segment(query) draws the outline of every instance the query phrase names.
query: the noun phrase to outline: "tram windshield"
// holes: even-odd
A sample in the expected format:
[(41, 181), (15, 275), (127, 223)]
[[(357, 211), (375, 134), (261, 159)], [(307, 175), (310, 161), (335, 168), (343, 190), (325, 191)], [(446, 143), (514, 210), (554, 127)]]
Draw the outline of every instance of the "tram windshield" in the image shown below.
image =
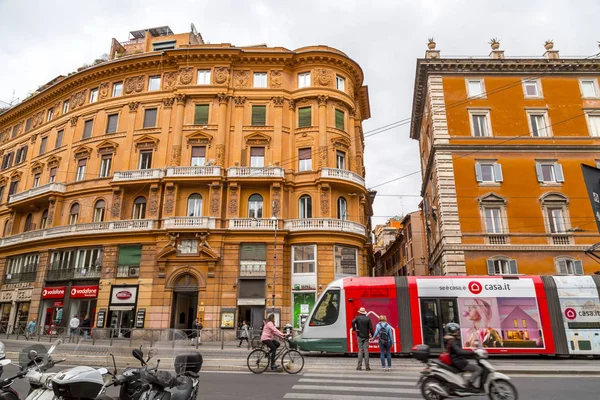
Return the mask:
[(337, 320), (339, 315), (340, 301), (340, 289), (333, 289), (327, 291), (320, 301), (314, 312), (310, 321), (310, 326), (322, 326), (334, 324)]

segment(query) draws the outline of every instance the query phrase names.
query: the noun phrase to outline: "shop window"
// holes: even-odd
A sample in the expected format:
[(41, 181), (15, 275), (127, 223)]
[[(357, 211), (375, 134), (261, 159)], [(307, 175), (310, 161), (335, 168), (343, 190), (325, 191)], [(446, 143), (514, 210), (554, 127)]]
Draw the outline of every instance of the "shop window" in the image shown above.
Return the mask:
[(348, 247), (335, 245), (334, 248), (334, 256), (335, 274), (336, 278), (343, 276), (353, 276), (358, 275), (357, 256), (357, 249), (353, 247)]
[(292, 246), (292, 252), (293, 274), (314, 274), (316, 271), (316, 253), (317, 245), (300, 245), (298, 246)]
[(258, 194), (254, 194), (249, 197), (248, 206), (248, 218), (263, 218), (263, 197)]
[(202, 197), (199, 193), (194, 193), (188, 197), (187, 210), (187, 216), (192, 217), (198, 217), (202, 216)]
[(325, 326), (334, 324), (337, 320), (339, 315), (340, 301), (340, 289), (329, 289), (322, 297), (313, 314), (309, 324), (311, 326)]
[(146, 200), (144, 196), (139, 196), (134, 200), (133, 209), (132, 219), (145, 219), (146, 204)]
[(300, 197), (299, 202), (299, 218), (303, 219), (308, 218), (312, 218), (312, 198), (308, 195), (304, 195)]

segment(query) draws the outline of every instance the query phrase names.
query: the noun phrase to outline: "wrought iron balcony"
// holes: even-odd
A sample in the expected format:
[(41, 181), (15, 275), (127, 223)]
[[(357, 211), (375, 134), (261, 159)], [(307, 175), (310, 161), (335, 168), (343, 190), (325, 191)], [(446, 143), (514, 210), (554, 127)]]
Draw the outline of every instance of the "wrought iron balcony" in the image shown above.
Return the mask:
[(215, 229), (216, 225), (216, 219), (211, 217), (172, 217), (164, 220), (164, 225), (162, 226), (166, 229)]
[(100, 264), (96, 264), (88, 267), (78, 268), (50, 268), (47, 272), (46, 281), (56, 281), (74, 279), (92, 279), (101, 277), (102, 265)]
[(27, 272), (15, 273), (13, 274), (7, 273), (4, 278), (4, 283), (6, 284), (11, 283), (30, 282), (34, 282), (36, 278), (37, 274), (37, 270), (32, 272)]
[(142, 180), (159, 179), (163, 178), (165, 173), (163, 169), (142, 169), (140, 170), (118, 171), (114, 172), (113, 181), (114, 182), (135, 181)]
[(347, 170), (334, 168), (322, 168), (321, 173), (321, 178), (338, 179), (343, 180), (355, 183), (365, 187), (365, 182), (364, 178), (357, 174), (353, 172)]
[(218, 166), (179, 166), (177, 167), (168, 167), (166, 171), (166, 177), (215, 177), (221, 175), (221, 168)]
[(354, 233), (362, 235), (366, 235), (366, 228), (362, 224), (355, 222), (346, 220), (323, 218), (308, 218), (304, 219), (286, 220), (283, 227), (291, 232), (300, 231), (334, 231)]
[(53, 192), (60, 193), (66, 192), (66, 185), (62, 183), (50, 183), (45, 185), (30, 189), (10, 196), (8, 202), (9, 204), (20, 201), (40, 195)]
[(232, 167), (227, 169), (227, 176), (231, 178), (284, 178), (285, 173), (283, 168), (279, 167)]

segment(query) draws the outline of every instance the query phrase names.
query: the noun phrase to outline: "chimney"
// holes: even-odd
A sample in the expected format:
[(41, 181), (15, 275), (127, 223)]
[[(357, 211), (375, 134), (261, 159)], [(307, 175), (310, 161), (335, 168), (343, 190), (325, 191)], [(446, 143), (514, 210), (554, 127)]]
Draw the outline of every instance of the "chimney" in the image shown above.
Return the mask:
[(553, 40), (547, 40), (544, 45), (546, 52), (544, 53), (544, 57), (548, 59), (560, 59), (559, 52), (558, 50), (553, 50), (554, 46), (554, 44)]
[(428, 59), (436, 59), (440, 58), (440, 51), (436, 49), (436, 42), (435, 42), (433, 37), (432, 37), (428, 39), (428, 51), (427, 49), (425, 58)]
[(489, 55), (492, 59), (504, 59), (504, 50), (499, 50), (500, 44), (499, 40), (495, 38), (492, 38), (489, 43), (491, 47), (492, 51)]

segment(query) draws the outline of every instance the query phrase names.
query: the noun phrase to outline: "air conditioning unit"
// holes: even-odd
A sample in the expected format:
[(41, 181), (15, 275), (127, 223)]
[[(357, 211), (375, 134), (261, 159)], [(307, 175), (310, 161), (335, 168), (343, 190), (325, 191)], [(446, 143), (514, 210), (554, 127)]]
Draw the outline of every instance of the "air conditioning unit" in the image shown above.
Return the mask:
[(139, 267), (130, 267), (129, 270), (129, 276), (131, 277), (135, 277), (139, 276)]

